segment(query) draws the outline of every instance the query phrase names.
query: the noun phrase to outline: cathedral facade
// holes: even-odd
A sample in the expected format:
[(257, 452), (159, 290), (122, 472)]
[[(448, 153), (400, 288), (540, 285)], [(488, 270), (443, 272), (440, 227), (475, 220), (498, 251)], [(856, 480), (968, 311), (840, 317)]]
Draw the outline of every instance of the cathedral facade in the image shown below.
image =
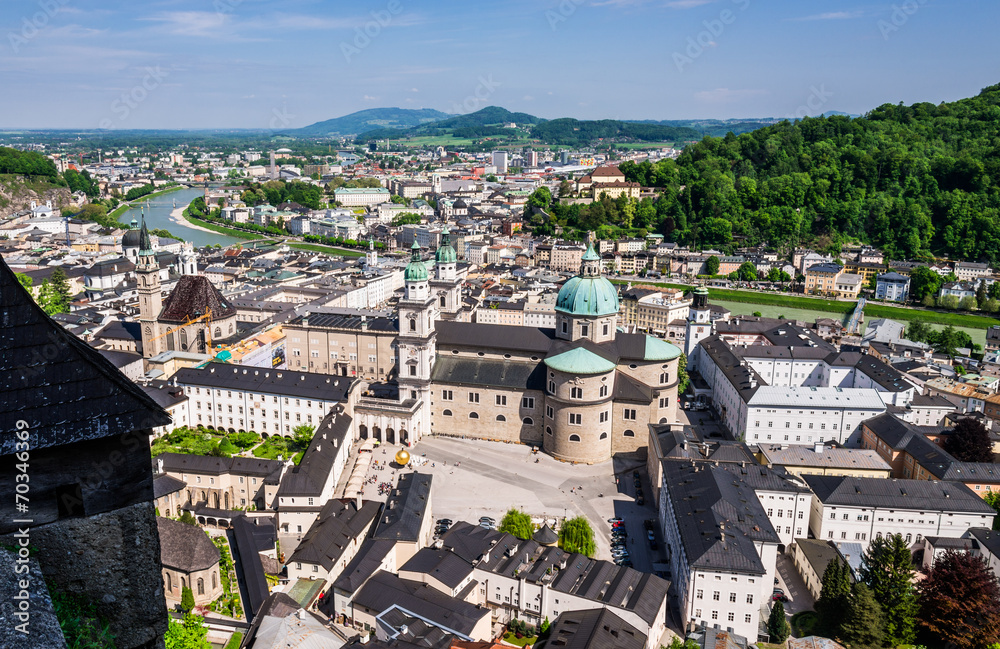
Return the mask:
[(427, 433), (523, 443), (539, 447), (560, 460), (592, 464), (645, 446), (648, 424), (676, 422), (678, 367), (681, 350), (664, 340), (643, 334), (628, 334), (617, 329), (619, 304), (616, 288), (601, 275), (600, 258), (591, 246), (583, 257), (580, 273), (561, 288), (556, 304), (557, 320), (555, 330), (457, 322), (448, 319), (460, 306), (461, 280), (456, 271), (457, 257), (446, 236), (436, 252), (432, 274), (415, 243), (405, 274), (405, 294), (398, 307), (397, 370), (398, 392), (387, 397), (362, 393), (351, 401), (362, 439), (370, 436), (389, 443), (412, 445)]

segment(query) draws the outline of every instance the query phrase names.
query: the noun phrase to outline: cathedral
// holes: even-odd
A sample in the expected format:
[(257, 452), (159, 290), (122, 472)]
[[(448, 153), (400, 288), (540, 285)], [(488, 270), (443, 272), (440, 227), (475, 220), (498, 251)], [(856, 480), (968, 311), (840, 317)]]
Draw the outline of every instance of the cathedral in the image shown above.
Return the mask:
[(600, 258), (591, 245), (583, 256), (580, 272), (562, 286), (556, 301), (556, 329), (464, 323), (449, 319), (460, 307), (462, 281), (457, 269), (457, 256), (446, 232), (429, 271), (415, 242), (405, 274), (405, 293), (398, 306), (397, 390), (380, 393), (364, 388), (351, 399), (360, 437), (413, 445), (424, 434), (470, 437), (535, 445), (562, 461), (588, 463), (607, 461), (615, 454), (633, 452), (646, 445), (647, 425), (676, 421), (679, 348), (657, 337), (622, 332), (618, 327), (619, 299), (614, 285), (602, 276)]
[[(137, 232), (134, 243), (137, 249), (136, 264), (143, 358), (150, 358), (166, 351), (208, 353), (214, 340), (221, 340), (235, 334), (237, 310), (211, 283), (206, 277), (199, 275), (182, 275), (165, 300), (162, 298), (160, 271), (144, 219), (139, 230), (130, 230), (125, 237)], [(123, 241), (123, 247), (131, 247), (132, 241)]]

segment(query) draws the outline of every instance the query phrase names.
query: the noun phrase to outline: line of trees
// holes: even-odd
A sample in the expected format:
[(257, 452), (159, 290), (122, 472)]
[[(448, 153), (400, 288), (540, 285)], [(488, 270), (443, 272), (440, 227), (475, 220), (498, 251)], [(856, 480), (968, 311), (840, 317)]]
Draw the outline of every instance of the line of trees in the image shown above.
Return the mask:
[(824, 571), (821, 594), (816, 603), (817, 632), (858, 648), (892, 647), (914, 644), (918, 639), (933, 644), (951, 644), (961, 649), (985, 649), (1000, 641), (1000, 621), (995, 614), (1000, 608), (1000, 582), (983, 558), (966, 552), (948, 551), (938, 557), (925, 580), (914, 586), (911, 553), (901, 534), (873, 539), (863, 558), (856, 582), (852, 582), (851, 569), (839, 557), (831, 560)]

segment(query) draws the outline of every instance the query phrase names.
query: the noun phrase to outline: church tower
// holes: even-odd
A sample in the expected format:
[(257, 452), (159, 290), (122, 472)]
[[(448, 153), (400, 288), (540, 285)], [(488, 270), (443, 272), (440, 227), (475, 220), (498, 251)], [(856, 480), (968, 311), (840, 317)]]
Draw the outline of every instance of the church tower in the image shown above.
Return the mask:
[(446, 225), (442, 235), (441, 244), (435, 255), (435, 276), (431, 283), (433, 293), (436, 297), (438, 310), (443, 314), (446, 319), (453, 318), (461, 308), (461, 289), (462, 281), (457, 272), (457, 254), (450, 241), (450, 232)]
[(398, 377), (399, 395), (402, 402), (417, 401), (420, 405), (412, 420), (409, 443), (416, 443), (421, 436), (430, 432), (431, 374), (436, 355), (435, 302), (430, 292), (430, 282), (426, 264), (421, 260), (420, 247), (414, 240), (411, 259), (404, 272), (405, 289), (404, 296), (398, 305), (399, 325), (398, 348)]
[(711, 336), (713, 328), (710, 315), (711, 311), (708, 302), (708, 290), (703, 285), (693, 290), (693, 302), (687, 319), (685, 339), (685, 353), (688, 358), (688, 367), (694, 369), (697, 364), (697, 351), (699, 342)]
[(619, 307), (619, 301), (617, 291), (613, 284), (601, 275), (601, 258), (590, 244), (582, 257), (580, 273), (563, 284), (558, 294), (555, 307), (556, 315), (556, 337), (565, 340), (574, 341), (585, 339), (598, 344), (614, 340), (616, 335)]
[(139, 232), (139, 244), (138, 263), (136, 269), (140, 314), (139, 320), (141, 328), (144, 358), (150, 358), (160, 353), (162, 339), (156, 338), (159, 334), (157, 320), (162, 308), (162, 303), (159, 268), (144, 219)]
[(367, 269), (373, 269), (378, 267), (378, 255), (375, 249), (374, 243), (374, 239), (370, 237), (369, 244), (369, 250), (366, 256), (365, 265)]

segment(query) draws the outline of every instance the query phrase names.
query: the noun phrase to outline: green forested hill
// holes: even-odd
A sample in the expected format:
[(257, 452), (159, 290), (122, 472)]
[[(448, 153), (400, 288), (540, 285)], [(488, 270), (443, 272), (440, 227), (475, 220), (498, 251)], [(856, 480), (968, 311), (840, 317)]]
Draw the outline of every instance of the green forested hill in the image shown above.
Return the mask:
[(664, 188), (660, 198), (629, 207), (618, 201), (602, 201), (589, 208), (557, 206), (552, 209), (560, 225), (591, 229), (603, 225), (642, 228), (663, 232), (669, 239), (704, 247), (767, 244), (784, 249), (806, 244), (835, 250), (843, 241), (858, 240), (881, 246), (895, 259), (943, 255), (966, 260), (1000, 261), (1000, 86), (992, 86), (973, 98), (943, 104), (883, 105), (860, 119), (836, 116), (781, 123), (740, 135), (705, 139), (686, 148), (677, 161), (620, 165), (630, 179)]

